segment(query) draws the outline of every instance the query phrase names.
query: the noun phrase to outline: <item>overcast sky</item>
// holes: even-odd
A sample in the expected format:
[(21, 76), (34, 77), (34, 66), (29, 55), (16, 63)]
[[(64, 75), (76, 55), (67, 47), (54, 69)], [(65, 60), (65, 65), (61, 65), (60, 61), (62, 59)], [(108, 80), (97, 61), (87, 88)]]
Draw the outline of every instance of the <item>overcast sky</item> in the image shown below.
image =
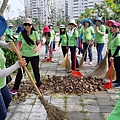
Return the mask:
[[(20, 14), (23, 15), (24, 15), (24, 11), (23, 13), (24, 9), (24, 0), (9, 0), (8, 5), (10, 5), (11, 6), (9, 14), (8, 15), (5, 11), (4, 14), (4, 16), (7, 20), (9, 16), (9, 18), (14, 18), (19, 16)], [(19, 13), (19, 9), (18, 11), (19, 8), (21, 13)]]

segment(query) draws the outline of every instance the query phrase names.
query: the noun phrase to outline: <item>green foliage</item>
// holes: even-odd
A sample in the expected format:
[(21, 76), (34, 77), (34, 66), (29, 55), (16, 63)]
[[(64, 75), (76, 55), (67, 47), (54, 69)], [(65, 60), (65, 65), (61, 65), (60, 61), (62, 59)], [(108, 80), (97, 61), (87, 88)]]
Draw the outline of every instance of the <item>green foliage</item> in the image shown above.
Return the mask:
[(104, 2), (106, 5), (113, 13), (110, 18), (116, 20), (116, 21), (120, 21), (120, 0), (104, 0)]
[(120, 21), (120, 1), (118, 0), (104, 0), (104, 2), (100, 5), (95, 3), (94, 7), (91, 11), (89, 8), (86, 8), (85, 12), (81, 14), (80, 18), (79, 19), (81, 20), (85, 18), (88, 18), (93, 19), (97, 16), (99, 16), (103, 18), (104, 22), (109, 19), (113, 19), (117, 21)]
[(17, 61), (17, 57), (16, 53), (12, 52), (8, 49), (3, 49), (5, 55), (6, 61), (6, 67), (10, 67), (12, 65)]
[(65, 21), (61, 20), (63, 21), (60, 20), (56, 22), (58, 23), (55, 25), (60, 26), (61, 24), (65, 24), (63, 25), (68, 26), (68, 21)]

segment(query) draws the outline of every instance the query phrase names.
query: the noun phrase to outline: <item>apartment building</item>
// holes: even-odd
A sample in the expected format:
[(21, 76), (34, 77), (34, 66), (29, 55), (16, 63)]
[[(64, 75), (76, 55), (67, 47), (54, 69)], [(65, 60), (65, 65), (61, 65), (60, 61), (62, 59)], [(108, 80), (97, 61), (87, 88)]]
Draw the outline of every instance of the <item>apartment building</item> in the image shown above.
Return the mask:
[(26, 17), (37, 18), (38, 18), (38, 19), (40, 22), (42, 24), (50, 22), (54, 23), (59, 20), (61, 19), (66, 20), (67, 20), (68, 16), (68, 4), (67, 0), (27, 0), (23, 1), (25, 2), (25, 13)]
[(68, 0), (68, 14), (69, 18), (73, 18), (77, 19), (80, 15), (82, 13), (84, 13), (85, 9), (88, 8), (92, 9), (93, 8), (95, 3), (100, 4), (101, 4), (103, 0)]
[(48, 0), (27, 0), (23, 1), (25, 2), (25, 13), (26, 17), (34, 18), (38, 18), (38, 20), (39, 20), (41, 24), (45, 24), (43, 23), (48, 22), (48, 10), (47, 3), (48, 5)]
[(68, 20), (68, 0), (56, 0), (56, 16), (57, 20), (61, 20), (66, 21)]
[(24, 0), (25, 13), (26, 18), (27, 17), (31, 17), (30, 18), (32, 17), (31, 4), (31, 0)]

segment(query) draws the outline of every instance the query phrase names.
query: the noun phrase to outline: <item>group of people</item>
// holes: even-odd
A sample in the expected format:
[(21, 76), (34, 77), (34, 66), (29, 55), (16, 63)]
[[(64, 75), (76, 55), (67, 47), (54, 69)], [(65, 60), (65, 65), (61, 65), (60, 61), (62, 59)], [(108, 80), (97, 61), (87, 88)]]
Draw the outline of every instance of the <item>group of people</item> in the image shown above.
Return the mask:
[[(0, 120), (5, 120), (5, 119), (7, 115), (7, 111), (12, 98), (10, 94), (15, 94), (18, 92), (21, 80), (22, 80), (23, 74), (21, 67), (27, 66), (30, 61), (31, 64), (38, 89), (41, 90), (42, 88), (42, 82), (40, 81), (39, 64), (39, 51), (41, 47), (42, 43), (44, 43), (45, 47), (45, 59), (48, 57), (52, 58), (53, 56), (53, 52), (55, 48), (55, 40), (56, 38), (55, 33), (53, 29), (53, 25), (45, 25), (43, 29), (42, 38), (41, 40), (40, 37), (38, 33), (33, 26), (32, 20), (29, 18), (24, 19), (23, 24), (22, 26), (19, 26), (19, 30), (15, 32), (19, 33), (16, 44), (17, 45), (17, 49), (20, 54), (22, 57), (22, 59), (18, 60), (15, 64), (7, 68), (5, 66), (5, 62), (6, 60), (4, 56), (4, 52), (1, 48), (8, 48), (13, 51), (14, 51), (10, 40), (15, 39), (13, 35), (12, 30), (13, 25), (11, 24), (8, 25), (8, 29), (6, 22), (2, 16), (0, 16), (0, 26), (2, 26), (0, 30), (0, 38), (4, 33), (5, 31), (6, 35), (5, 43), (4, 41), (0, 41), (0, 92)], [(76, 25), (76, 23), (74, 19), (70, 20), (68, 24), (69, 28), (68, 32), (65, 25), (60, 25), (60, 40), (58, 44), (59, 48), (61, 44), (61, 47), (64, 58), (69, 49), (70, 50), (71, 58), (71, 69), (67, 72), (71, 73), (75, 68), (78, 72), (79, 70), (79, 66), (78, 61), (75, 57), (75, 55), (77, 51), (79, 55), (80, 54), (84, 55), (84, 64), (86, 63), (87, 53), (88, 50), (89, 58), (89, 64), (92, 65), (92, 60), (93, 58), (92, 53), (92, 49), (93, 45), (96, 47), (98, 59), (97, 62), (98, 65), (102, 59), (102, 51), (105, 44), (105, 39), (106, 27), (109, 27), (108, 40), (108, 57), (109, 67), (110, 65), (110, 61), (114, 62), (114, 66), (116, 71), (116, 81), (114, 81), (116, 87), (120, 87), (120, 66), (119, 68), (120, 62), (120, 23), (113, 20), (107, 20), (105, 24), (103, 22), (101, 18), (102, 17), (97, 17), (93, 22), (88, 18), (83, 19), (82, 21), (78, 21)], [(6, 84), (6, 77), (16, 70), (18, 68), (18, 72), (16, 76), (14, 85), (12, 90), (9, 91), (9, 90)], [(107, 120), (112, 120), (109, 116)], [(75, 67), (74, 60), (76, 61), (76, 65)]]
[[(110, 62), (111, 58), (115, 57), (114, 62), (115, 63), (119, 63), (117, 62), (116, 61), (116, 55), (117, 57), (117, 61), (118, 59), (119, 50), (118, 43), (116, 43), (116, 48), (114, 44), (115, 44), (112, 39), (119, 39), (119, 33), (120, 23), (113, 20), (107, 20), (105, 24), (103, 22), (101, 17), (97, 17), (93, 22), (88, 18), (83, 19), (82, 21), (78, 21), (77, 24), (76, 24), (74, 19), (71, 20), (68, 25), (69, 25), (69, 31), (66, 31), (66, 29), (65, 25), (61, 25), (60, 28), (60, 40), (58, 45), (59, 47), (61, 42), (61, 46), (64, 58), (68, 50), (65, 48), (69, 47), (70, 48), (71, 56), (71, 60), (72, 66), (70, 71), (72, 71), (74, 68), (74, 52), (78, 51), (78, 54), (82, 53), (84, 56), (84, 63), (86, 63), (87, 54), (87, 50), (89, 54), (89, 64), (92, 65), (92, 61), (93, 57), (92, 52), (92, 48), (93, 46), (96, 47), (97, 53), (97, 64), (99, 65), (100, 62), (103, 58), (102, 53), (106, 40), (105, 42), (106, 27), (108, 31), (108, 53), (109, 51), (108, 58), (108, 63), (110, 68)], [(116, 71), (120, 71), (117, 67), (119, 66), (114, 64)], [(76, 61), (76, 68), (80, 68), (79, 67), (77, 60)], [(118, 80), (120, 74), (117, 74), (118, 78), (117, 76)], [(115, 55), (111, 54), (115, 52)], [(116, 31), (114, 30), (116, 27)]]
[[(97, 51), (98, 61), (97, 59), (97, 63), (98, 65), (103, 58), (102, 56), (102, 52), (105, 42), (105, 38), (106, 28), (103, 22), (101, 17), (97, 17), (93, 22), (88, 18), (83, 19), (82, 21), (78, 21), (76, 25), (76, 23), (74, 19), (71, 19), (68, 25), (69, 25), (69, 31), (66, 31), (66, 29), (65, 25), (61, 25), (60, 28), (60, 40), (58, 46), (60, 46), (60, 42), (64, 58), (67, 51), (68, 52), (67, 48), (69, 47), (71, 55), (71, 70), (69, 70), (69, 72), (73, 72), (71, 71), (76, 67), (76, 70), (79, 70), (79, 66), (77, 58), (76, 59), (76, 66), (75, 65), (74, 67), (74, 62), (75, 54), (78, 50), (78, 54), (82, 53), (84, 56), (84, 65), (87, 61), (87, 53), (88, 51), (89, 60), (89, 64), (92, 65), (93, 56), (92, 54), (92, 50), (93, 44), (96, 47)], [(94, 27), (93, 25), (94, 22)]]

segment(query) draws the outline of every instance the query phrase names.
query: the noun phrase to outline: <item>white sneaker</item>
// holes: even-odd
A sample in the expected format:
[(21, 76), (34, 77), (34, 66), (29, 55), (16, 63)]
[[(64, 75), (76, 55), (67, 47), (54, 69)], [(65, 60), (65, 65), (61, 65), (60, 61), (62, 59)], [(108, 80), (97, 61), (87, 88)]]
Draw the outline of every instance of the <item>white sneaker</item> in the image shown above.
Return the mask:
[(88, 63), (91, 65), (92, 65), (92, 62)]

